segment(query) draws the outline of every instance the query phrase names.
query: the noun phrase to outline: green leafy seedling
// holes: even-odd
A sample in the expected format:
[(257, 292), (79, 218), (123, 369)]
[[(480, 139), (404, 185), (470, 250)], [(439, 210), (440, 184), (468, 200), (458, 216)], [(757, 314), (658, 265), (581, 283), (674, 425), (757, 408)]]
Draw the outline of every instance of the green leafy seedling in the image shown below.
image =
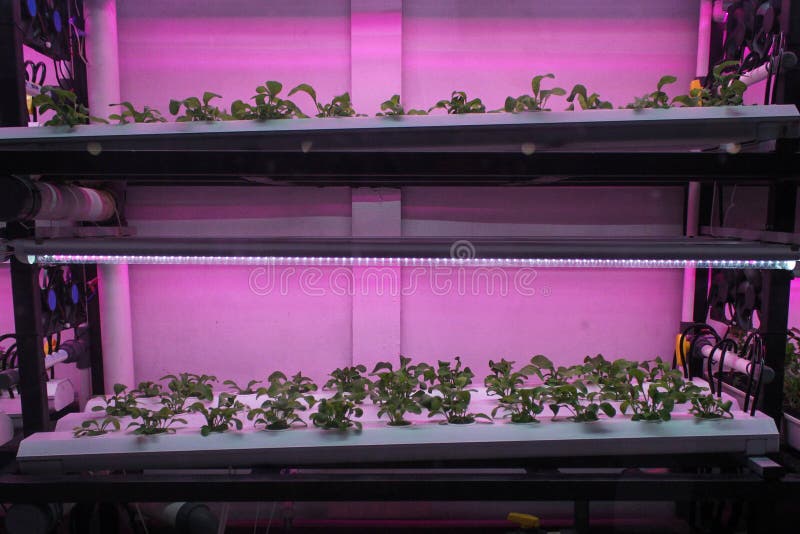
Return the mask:
[(45, 126), (61, 126), (65, 125), (71, 128), (77, 125), (87, 124), (91, 122), (108, 123), (105, 119), (90, 115), (88, 108), (77, 101), (77, 96), (74, 92), (56, 87), (46, 85), (41, 87), (40, 94), (33, 96), (32, 103), (37, 109), (39, 116), (48, 111), (54, 111), (54, 116), (44, 123)]
[(185, 419), (176, 417), (175, 413), (165, 406), (158, 410), (151, 410), (144, 408), (135, 408), (130, 415), (135, 419), (126, 428), (134, 428), (133, 433), (137, 435), (152, 435), (174, 433), (176, 429), (172, 427), (177, 424), (188, 424)]
[(116, 104), (111, 104), (111, 106), (120, 106), (124, 109), (119, 113), (110, 115), (109, 119), (118, 121), (119, 124), (138, 123), (146, 123), (167, 122), (166, 118), (164, 118), (158, 110), (145, 106), (142, 111), (137, 111), (131, 102), (126, 101)]
[(178, 115), (183, 107), (183, 114), (176, 118), (176, 122), (215, 121), (230, 120), (232, 117), (216, 106), (211, 105), (211, 101), (216, 98), (221, 98), (221, 95), (211, 92), (205, 92), (202, 97), (202, 100), (196, 97), (191, 97), (181, 100), (170, 100), (169, 106), (169, 110), (172, 115)]
[(279, 97), (284, 85), (276, 81), (267, 81), (264, 85), (256, 86), (256, 94), (250, 99), (255, 101), (252, 105), (237, 99), (231, 106), (231, 113), (234, 118), (241, 120), (260, 120), (302, 118), (308, 118), (293, 101)]
[(566, 109), (570, 111), (575, 110), (575, 103), (583, 110), (606, 109), (613, 109), (613, 105), (611, 102), (601, 100), (598, 93), (594, 93), (588, 94), (587, 88), (581, 84), (575, 84), (566, 100), (571, 104)]
[(452, 91), (450, 100), (440, 100), (427, 111), (429, 112), (436, 109), (443, 109), (449, 114), (486, 113), (486, 108), (480, 98), (469, 99), (464, 91)]
[(121, 427), (118, 417), (108, 416), (101, 420), (92, 419), (83, 421), (80, 426), (73, 428), (73, 436), (77, 438), (82, 437), (90, 437), (103, 435), (113, 431), (119, 431)]
[(189, 412), (202, 414), (206, 420), (206, 424), (201, 427), (201, 436), (207, 436), (213, 433), (222, 433), (226, 432), (232, 428), (239, 430), (243, 429), (243, 422), (237, 415), (246, 409), (243, 404), (236, 400), (236, 396), (228, 393), (220, 393), (218, 406), (214, 407), (207, 407), (203, 402), (195, 402), (189, 408)]
[(316, 117), (320, 118), (361, 116), (353, 109), (350, 96), (348, 92), (342, 94), (334, 97), (330, 103), (318, 103), (316, 91), (308, 84), (303, 83), (295, 87), (290, 91), (288, 97), (300, 92), (307, 94), (312, 100), (317, 111)]
[(788, 334), (784, 365), (785, 374), (784, 379), (783, 394), (783, 408), (796, 416), (800, 414), (800, 331), (796, 328), (791, 328)]
[(511, 96), (507, 97), (504, 104), (504, 111), (509, 112), (540, 111), (551, 111), (547, 107), (547, 103), (552, 96), (562, 96), (566, 95), (566, 91), (562, 88), (556, 87), (549, 89), (542, 89), (541, 84), (544, 79), (554, 79), (555, 77), (552, 73), (534, 76), (531, 81), (532, 95), (522, 95), (516, 98)]
[(418, 365), (424, 381), (429, 383), (428, 390), (439, 395), (424, 395), (421, 400), (421, 405), (429, 411), (428, 416), (443, 415), (449, 424), (469, 424), (474, 422), (478, 419), (484, 419), (492, 423), (492, 419), (488, 414), (470, 412), (469, 407), (471, 399), (471, 394), (475, 389), (470, 388), (474, 374), (469, 367), (462, 367), (461, 357), (455, 357), (455, 366), (447, 361), (439, 361), (436, 368), (423, 364)]
[(732, 401), (728, 400), (724, 400), (712, 394), (693, 396), (691, 399), (691, 407), (689, 411), (696, 417), (702, 419), (732, 419), (733, 415), (731, 411), (732, 405)]
[(336, 393), (333, 397), (326, 399), (321, 399), (317, 406), (317, 411), (311, 415), (312, 424), (317, 427), (327, 429), (346, 430), (350, 428), (354, 428), (360, 431), (362, 428), (362, 423), (355, 420), (363, 415), (363, 409), (358, 405), (351, 398), (344, 394)]
[(363, 416), (363, 409), (359, 406), (368, 394), (371, 383), (363, 374), (367, 370), (362, 364), (350, 367), (338, 368), (331, 372), (331, 377), (322, 388), (336, 392), (331, 398), (320, 400), (317, 405), (317, 411), (310, 416), (314, 426), (327, 429), (345, 430), (352, 427), (361, 430), (362, 424), (354, 419)]
[(429, 114), (426, 110), (412, 109), (406, 112), (403, 106), (400, 102), (400, 96), (396, 94), (389, 99), (383, 102), (380, 107), (381, 111), (375, 115), (378, 116), (395, 117), (405, 115), (425, 115)]
[(420, 403), (424, 393), (420, 388), (420, 373), (416, 365), (410, 365), (411, 359), (401, 355), (398, 368), (394, 369), (390, 362), (378, 362), (370, 375), (377, 377), (372, 384), (370, 395), (372, 400), (379, 408), (378, 417), (388, 416), (388, 426), (406, 426), (412, 424), (404, 418), (406, 413), (420, 414), (422, 410)]
[(260, 384), (260, 380), (250, 380), (245, 387), (240, 387), (235, 381), (231, 380), (226, 380), (222, 383), (228, 386), (239, 395), (252, 395), (258, 393), (259, 389), (254, 388), (256, 385)]
[(676, 96), (673, 100), (673, 104), (679, 104), (686, 107), (743, 106), (743, 96), (748, 86), (741, 81), (739, 72), (740, 66), (739, 62), (735, 60), (721, 62), (713, 68), (709, 82), (705, 87), (698, 85), (692, 87), (687, 95)]
[(275, 371), (268, 379), (269, 386), (258, 389), (258, 397), (267, 397), (260, 407), (249, 411), (247, 416), (248, 420), (254, 420), (255, 425), (263, 424), (267, 430), (282, 430), (290, 428), (295, 424), (307, 425), (297, 413), (313, 407), (316, 401), (313, 392), (317, 390), (317, 385), (309, 378), (299, 372), (289, 379), (283, 372)]
[(136, 398), (150, 398), (159, 397), (162, 393), (162, 386), (158, 383), (150, 381), (143, 381), (138, 384), (136, 388), (132, 392)]
[(104, 400), (105, 406), (94, 406), (91, 410), (96, 412), (103, 411), (109, 416), (116, 417), (124, 417), (130, 415), (137, 405), (136, 398), (132, 392), (127, 392), (127, 387), (123, 384), (116, 383), (113, 387), (114, 394)]
[(657, 84), (656, 91), (652, 92), (641, 97), (636, 97), (633, 102), (626, 105), (626, 109), (633, 109), (637, 110), (646, 109), (665, 109), (671, 107), (668, 94), (662, 89), (667, 85), (675, 83), (677, 78), (671, 75), (665, 75), (660, 78)]

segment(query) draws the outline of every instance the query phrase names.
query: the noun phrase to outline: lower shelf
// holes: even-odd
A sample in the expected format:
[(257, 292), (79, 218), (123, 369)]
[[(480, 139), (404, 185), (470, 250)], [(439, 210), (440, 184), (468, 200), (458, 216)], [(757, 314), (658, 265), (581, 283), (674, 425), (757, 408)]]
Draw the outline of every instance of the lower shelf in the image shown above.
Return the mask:
[(544, 418), (540, 424), (517, 425), (501, 422), (464, 426), (418, 423), (409, 427), (393, 428), (379, 422), (366, 422), (363, 431), (330, 431), (312, 428), (275, 432), (247, 430), (202, 437), (195, 428), (184, 428), (171, 435), (140, 436), (119, 432), (96, 437), (74, 438), (70, 432), (38, 433), (22, 441), (17, 458), (21, 470), (26, 473), (63, 473), (96, 470), (185, 469), (267, 466), (291, 466), (396, 462), (520, 459), (528, 458), (726, 453), (762, 456), (779, 450), (779, 434), (773, 419), (761, 414), (751, 417), (737, 410), (733, 420), (698, 420), (687, 414), (675, 414), (673, 420), (665, 423), (634, 422), (624, 416), (591, 423), (575, 423)]

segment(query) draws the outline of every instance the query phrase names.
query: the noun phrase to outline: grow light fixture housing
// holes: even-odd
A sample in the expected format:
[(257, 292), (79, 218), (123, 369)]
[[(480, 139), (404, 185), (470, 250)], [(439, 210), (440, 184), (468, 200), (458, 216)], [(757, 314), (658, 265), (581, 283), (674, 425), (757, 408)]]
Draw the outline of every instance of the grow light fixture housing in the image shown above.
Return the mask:
[(608, 259), (586, 258), (429, 258), (387, 257), (323, 257), (241, 256), (104, 255), (82, 255), (48, 254), (27, 257), (28, 263), (55, 264), (117, 264), (178, 265), (238, 265), (242, 266), (289, 265), (313, 266), (374, 267), (492, 267), (519, 268), (525, 267), (546, 268), (686, 268), (745, 269), (767, 269), (794, 270), (795, 261), (777, 260), (734, 260), (724, 259), (714, 260), (692, 259)]
[(557, 268), (650, 268), (793, 269), (800, 254), (788, 246), (730, 240), (694, 238), (642, 239), (563, 239), (477, 238), (473, 240), (456, 240), (444, 238), (297, 238), (230, 240), (218, 239), (183, 239), (106, 238), (102, 239), (52, 239), (43, 241), (17, 240), (12, 243), (17, 259), (28, 263), (57, 264), (67, 263), (129, 264), (240, 265), (248, 266), (287, 265), (362, 267), (454, 267)]

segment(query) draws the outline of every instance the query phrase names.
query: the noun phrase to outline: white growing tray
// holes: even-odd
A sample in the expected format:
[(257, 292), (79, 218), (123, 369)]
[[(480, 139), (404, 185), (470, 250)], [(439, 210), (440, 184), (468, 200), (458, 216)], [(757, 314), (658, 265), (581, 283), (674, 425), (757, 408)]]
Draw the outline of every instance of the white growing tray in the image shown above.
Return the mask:
[[(732, 420), (698, 420), (686, 412), (686, 407), (678, 407), (671, 421), (663, 423), (635, 422), (621, 415), (593, 423), (574, 423), (562, 419), (553, 422), (551, 415), (542, 416), (539, 424), (515, 425), (500, 421), (463, 426), (441, 424), (422, 418), (409, 427), (393, 428), (376, 419), (374, 408), (366, 402), (363, 432), (301, 428), (277, 432), (253, 430), (249, 421), (245, 421), (245, 430), (202, 437), (198, 429), (201, 421), (196, 415), (188, 417), (190, 425), (171, 435), (137, 436), (127, 432), (118, 432), (96, 437), (73, 438), (69, 429), (89, 417), (98, 417), (97, 413), (72, 414), (59, 425), (60, 431), (34, 434), (22, 441), (17, 457), (21, 470), (28, 473), (57, 473), (99, 470), (251, 467), (255, 465), (284, 466), (416, 461), (481, 460), (527, 458), (735, 453), (757, 455), (775, 452), (779, 449), (779, 433), (773, 419), (760, 413), (752, 417), (737, 409)], [(475, 411), (490, 412), (495, 403), (480, 391), (473, 402)]]

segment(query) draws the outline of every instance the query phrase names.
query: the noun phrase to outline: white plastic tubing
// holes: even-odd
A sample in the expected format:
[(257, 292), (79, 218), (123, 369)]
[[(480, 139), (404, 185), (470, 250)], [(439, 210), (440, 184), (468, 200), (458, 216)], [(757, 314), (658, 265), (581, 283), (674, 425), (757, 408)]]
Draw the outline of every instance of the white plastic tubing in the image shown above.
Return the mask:
[[(104, 357), (104, 382), (106, 391), (110, 391), (115, 383), (134, 384), (134, 374), (128, 265), (99, 265), (100, 318), (102, 329), (102, 349)], [(113, 111), (109, 106), (120, 102), (120, 92), (116, 0), (85, 0), (85, 8), (87, 37), (86, 43), (89, 108), (93, 114), (104, 116)]]

